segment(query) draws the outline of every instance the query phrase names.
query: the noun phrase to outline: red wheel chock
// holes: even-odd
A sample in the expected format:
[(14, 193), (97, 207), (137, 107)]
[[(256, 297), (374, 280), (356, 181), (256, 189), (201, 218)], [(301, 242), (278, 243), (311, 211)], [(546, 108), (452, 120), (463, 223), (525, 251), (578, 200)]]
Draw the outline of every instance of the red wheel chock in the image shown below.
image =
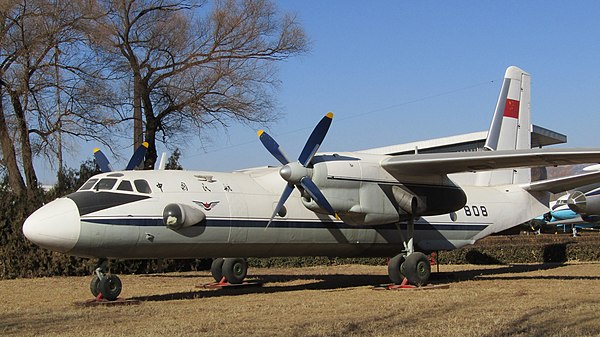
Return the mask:
[(416, 286), (412, 285), (410, 285), (407, 278), (405, 277), (401, 283), (400, 285), (394, 284), (388, 285), (387, 288), (388, 290), (399, 289), (410, 289), (417, 288)]
[(253, 286), (262, 287), (263, 283), (262, 281), (254, 280), (249, 281), (245, 281), (239, 284), (232, 284), (227, 281), (225, 277), (221, 277), (223, 278), (218, 282), (216, 282), (208, 283), (196, 286), (196, 288), (220, 289), (229, 288), (249, 287)]

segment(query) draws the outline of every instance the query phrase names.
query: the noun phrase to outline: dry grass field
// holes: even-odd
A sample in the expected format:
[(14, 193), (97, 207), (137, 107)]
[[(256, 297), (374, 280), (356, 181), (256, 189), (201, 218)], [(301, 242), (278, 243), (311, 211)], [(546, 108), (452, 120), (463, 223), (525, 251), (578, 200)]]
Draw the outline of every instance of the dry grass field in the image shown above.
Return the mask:
[(122, 297), (142, 300), (140, 305), (80, 307), (73, 303), (90, 299), (89, 286), (90, 277), (62, 277), (0, 281), (0, 336), (74, 335), (79, 336), (393, 336), (600, 336), (600, 263), (557, 265), (475, 266), (440, 266), (440, 274), (434, 274), (433, 284), (450, 284), (449, 289), (386, 291), (373, 290), (373, 285), (388, 283), (385, 267), (353, 265), (291, 269), (250, 269), (251, 277), (266, 281), (263, 288), (209, 290), (194, 287), (212, 280), (208, 272), (121, 276), (124, 286)]

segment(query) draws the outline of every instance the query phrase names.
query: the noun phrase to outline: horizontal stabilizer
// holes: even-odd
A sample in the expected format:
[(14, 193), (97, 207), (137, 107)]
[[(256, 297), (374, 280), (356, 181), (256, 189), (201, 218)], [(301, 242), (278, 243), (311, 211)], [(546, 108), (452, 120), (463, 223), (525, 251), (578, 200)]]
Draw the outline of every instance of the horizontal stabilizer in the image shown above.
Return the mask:
[(546, 191), (554, 193), (557, 193), (576, 188), (582, 186), (600, 182), (600, 171), (595, 171), (571, 176), (557, 178), (534, 182), (523, 185), (524, 189), (531, 191)]
[(388, 158), (381, 161), (381, 166), (393, 175), (413, 175), (418, 176), (484, 171), (499, 169), (556, 166), (589, 163), (600, 163), (600, 149), (526, 149), (523, 150), (489, 151), (444, 153), (430, 154), (401, 155)]

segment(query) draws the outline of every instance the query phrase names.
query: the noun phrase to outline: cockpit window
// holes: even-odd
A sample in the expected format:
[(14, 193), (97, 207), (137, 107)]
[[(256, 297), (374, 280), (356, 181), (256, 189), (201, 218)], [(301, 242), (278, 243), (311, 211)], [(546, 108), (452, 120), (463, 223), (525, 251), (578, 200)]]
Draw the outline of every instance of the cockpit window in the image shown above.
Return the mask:
[(79, 190), (88, 190), (92, 188), (94, 184), (99, 180), (97, 179), (89, 179), (85, 184), (81, 186)]
[(135, 179), (134, 184), (138, 192), (143, 193), (151, 193), (151, 189), (147, 181), (143, 180), (136, 180)]
[(124, 180), (118, 185), (117, 190), (126, 191), (133, 191), (133, 188), (130, 181)]
[(113, 188), (117, 181), (117, 179), (107, 178), (103, 178), (105, 179), (101, 179), (95, 186), (94, 189), (97, 190), (109, 190)]
[(552, 210), (554, 210), (562, 206), (567, 204), (567, 200), (565, 199), (558, 199), (555, 204), (552, 208)]

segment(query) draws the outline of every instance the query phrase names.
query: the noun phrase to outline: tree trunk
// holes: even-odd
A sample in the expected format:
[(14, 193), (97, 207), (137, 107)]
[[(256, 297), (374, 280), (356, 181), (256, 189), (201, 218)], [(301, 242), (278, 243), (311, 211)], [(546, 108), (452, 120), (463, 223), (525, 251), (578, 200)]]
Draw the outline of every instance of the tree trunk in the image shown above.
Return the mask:
[(27, 122), (25, 118), (25, 114), (18, 95), (15, 91), (9, 89), (9, 93), (15, 114), (17, 118), (17, 125), (20, 137), (22, 163), (25, 176), (26, 179), (27, 191), (28, 196), (32, 197), (37, 189), (38, 185), (37, 177), (33, 165), (33, 159), (30, 140), (29, 139), (29, 131), (27, 126)]
[(133, 138), (134, 152), (142, 144), (143, 140), (143, 126), (142, 121), (141, 98), (139, 81), (142, 79), (136, 78), (140, 76), (134, 76), (133, 91), (133, 117), (134, 121), (133, 134)]
[(145, 156), (144, 167), (145, 170), (153, 170), (157, 159), (156, 140), (156, 134), (161, 121), (156, 118), (154, 114), (152, 102), (150, 98), (150, 92), (144, 83), (140, 83), (140, 97), (143, 104), (144, 112), (146, 123), (145, 140), (148, 144), (148, 148)]
[(145, 139), (148, 144), (148, 147), (144, 163), (144, 170), (153, 170), (157, 159), (156, 140), (156, 133), (158, 125), (156, 118), (152, 114), (151, 118), (147, 113), (146, 116), (146, 124)]
[(26, 187), (22, 176), (19, 170), (16, 157), (13, 140), (11, 139), (6, 122), (2, 102), (2, 93), (0, 90), (0, 145), (2, 149), (3, 159), (8, 172), (8, 179), (9, 185), (15, 194), (20, 195), (24, 194)]

